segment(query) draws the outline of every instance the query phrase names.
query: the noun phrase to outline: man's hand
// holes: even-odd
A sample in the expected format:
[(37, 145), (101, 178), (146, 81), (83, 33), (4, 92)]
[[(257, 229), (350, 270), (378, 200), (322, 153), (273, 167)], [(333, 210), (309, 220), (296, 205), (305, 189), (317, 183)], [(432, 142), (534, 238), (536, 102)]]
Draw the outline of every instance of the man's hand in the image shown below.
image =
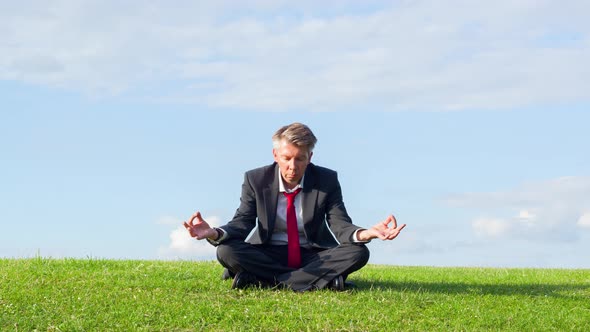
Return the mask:
[[(357, 237), (359, 241), (368, 241), (373, 239), (378, 238), (382, 240), (391, 240), (397, 237), (406, 224), (402, 224), (398, 228), (396, 219), (393, 215), (389, 215), (386, 219), (380, 222), (369, 229), (363, 230), (357, 232)], [(390, 228), (389, 226), (390, 222), (392, 224)]]
[(209, 238), (213, 240), (217, 239), (218, 235), (217, 231), (213, 228), (211, 228), (209, 224), (202, 218), (201, 213), (197, 211), (190, 219), (188, 222), (184, 222), (184, 225), (192, 237), (194, 237), (198, 240), (203, 240), (201, 239)]

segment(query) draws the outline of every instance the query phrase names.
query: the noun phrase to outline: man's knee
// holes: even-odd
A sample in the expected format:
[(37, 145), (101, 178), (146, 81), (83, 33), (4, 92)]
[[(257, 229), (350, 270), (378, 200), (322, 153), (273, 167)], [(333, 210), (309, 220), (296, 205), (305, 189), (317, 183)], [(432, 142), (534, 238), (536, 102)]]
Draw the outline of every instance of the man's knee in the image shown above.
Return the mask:
[(233, 256), (234, 255), (234, 251), (232, 247), (228, 245), (221, 244), (217, 246), (216, 253), (218, 260), (226, 262), (228, 258), (229, 258)]
[(364, 266), (368, 261), (370, 256), (370, 252), (366, 245), (362, 244), (344, 244), (340, 246), (340, 250), (344, 250), (342, 253), (346, 256), (348, 260), (355, 262), (355, 265), (360, 266)]
[(366, 245), (362, 244), (360, 245), (354, 245), (355, 248), (356, 246), (356, 261), (362, 266), (366, 265), (370, 257), (370, 252)]
[(370, 255), (369, 249), (363, 244), (354, 244), (341, 244), (338, 248), (339, 255), (341, 261), (345, 262), (347, 267), (343, 274), (345, 276), (364, 267), (368, 262)]
[(229, 241), (226, 243), (224, 243), (217, 246), (217, 250), (216, 252), (217, 258), (224, 266), (228, 267), (232, 267), (236, 265), (239, 255), (241, 251), (241, 244), (233, 241)]

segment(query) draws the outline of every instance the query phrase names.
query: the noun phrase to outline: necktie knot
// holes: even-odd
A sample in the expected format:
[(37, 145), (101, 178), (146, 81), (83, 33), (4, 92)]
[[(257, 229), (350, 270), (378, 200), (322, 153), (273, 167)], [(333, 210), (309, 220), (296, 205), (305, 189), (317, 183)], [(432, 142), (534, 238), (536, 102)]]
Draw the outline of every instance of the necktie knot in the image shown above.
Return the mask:
[(293, 204), (295, 197), (301, 190), (301, 188), (299, 188), (292, 192), (283, 192), (284, 196), (286, 197), (289, 204)]

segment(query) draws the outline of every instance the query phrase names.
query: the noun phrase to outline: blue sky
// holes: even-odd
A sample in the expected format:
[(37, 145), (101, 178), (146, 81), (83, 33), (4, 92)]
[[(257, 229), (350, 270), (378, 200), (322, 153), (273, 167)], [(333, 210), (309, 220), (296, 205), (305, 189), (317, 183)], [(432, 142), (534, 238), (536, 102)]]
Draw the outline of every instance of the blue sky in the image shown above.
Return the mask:
[(371, 243), (371, 263), (404, 265), (590, 268), (590, 155), (588, 151), (590, 114), (590, 25), (585, 17), (590, 7), (585, 1), (501, 1), (486, 5), (457, 1), (346, 2), (281, 1), (217, 2), (159, 2), (57, 1), (47, 5), (26, 1), (0, 4), (0, 100), (0, 257), (91, 257), (125, 259), (214, 259), (214, 247), (188, 238), (180, 223), (198, 209), (213, 225), (228, 222), (237, 207), (244, 171), (272, 162), (270, 137), (278, 127), (296, 121), (308, 124), (319, 139), (312, 162), (338, 171), (347, 207), (356, 224), (368, 227), (392, 213), (407, 227), (396, 241)]

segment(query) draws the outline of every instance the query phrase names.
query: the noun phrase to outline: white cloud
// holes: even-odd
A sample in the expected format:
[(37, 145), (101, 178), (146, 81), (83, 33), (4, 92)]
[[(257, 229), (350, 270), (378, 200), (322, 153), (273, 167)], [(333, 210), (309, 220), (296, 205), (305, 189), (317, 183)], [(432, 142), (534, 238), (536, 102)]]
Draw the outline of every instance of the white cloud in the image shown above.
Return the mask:
[[(176, 228), (170, 231), (169, 238), (170, 241), (168, 245), (159, 249), (158, 254), (160, 259), (187, 259), (210, 260), (216, 259), (216, 248), (204, 240), (197, 240), (191, 237), (185, 228), (180, 222)], [(219, 226), (220, 222), (219, 218), (215, 216), (209, 216), (205, 219), (212, 227)], [(163, 217), (158, 220), (167, 222), (174, 219), (173, 217)]]
[(590, 213), (585, 213), (578, 219), (577, 224), (578, 226), (584, 228), (590, 228)]
[(583, 211), (587, 211), (590, 200), (590, 177), (580, 177), (563, 177), (546, 181), (525, 184), (507, 191), (458, 194), (447, 197), (446, 202), (452, 206), (475, 210), (480, 214), (484, 213), (491, 216), (490, 220), (495, 220), (487, 230), (482, 221), (476, 219), (473, 223), (474, 229), (481, 233), (492, 233), (496, 230), (506, 230), (500, 225), (505, 224), (511, 231), (511, 236), (526, 238), (532, 241), (546, 241), (549, 237), (554, 241), (571, 241), (577, 239), (576, 225), (584, 227), (586, 220), (584, 216), (579, 217)]
[(445, 198), (445, 202), (452, 206), (485, 209), (506, 208), (508, 207), (520, 211), (527, 205), (540, 205), (540, 203), (547, 203), (558, 206), (582, 206), (587, 203), (590, 196), (590, 177), (586, 176), (565, 176), (549, 180), (534, 182), (524, 183), (517, 187), (507, 191), (470, 193), (465, 193), (450, 195)]
[(590, 65), (590, 25), (584, 15), (590, 8), (587, 1), (572, 1), (565, 5), (554, 2), (526, 2), (500, 1), (486, 5), (462, 1), (443, 2), (437, 1), (403, 2), (392, 5), (388, 2), (371, 2), (364, 9), (355, 2), (240, 2), (226, 1), (186, 3), (181, 6), (171, 6), (165, 3), (125, 3), (102, 1), (58, 1), (41, 7), (25, 3), (0, 5), (0, 30), (5, 32), (0, 47), (0, 78), (53, 86), (98, 95), (125, 94), (158, 100), (193, 103), (213, 107), (264, 110), (308, 109), (315, 110), (334, 110), (357, 107), (370, 101), (373, 108), (387, 110), (412, 109), (446, 110), (465, 109), (493, 109), (563, 102), (588, 101)]
[(500, 219), (488, 218), (479, 218), (473, 221), (472, 226), (476, 233), (481, 236), (492, 237), (497, 237), (503, 235), (508, 231), (510, 227), (509, 223), (504, 220)]
[(523, 210), (519, 211), (518, 217), (520, 220), (527, 221), (531, 221), (535, 219), (535, 216), (531, 211), (527, 210)]

